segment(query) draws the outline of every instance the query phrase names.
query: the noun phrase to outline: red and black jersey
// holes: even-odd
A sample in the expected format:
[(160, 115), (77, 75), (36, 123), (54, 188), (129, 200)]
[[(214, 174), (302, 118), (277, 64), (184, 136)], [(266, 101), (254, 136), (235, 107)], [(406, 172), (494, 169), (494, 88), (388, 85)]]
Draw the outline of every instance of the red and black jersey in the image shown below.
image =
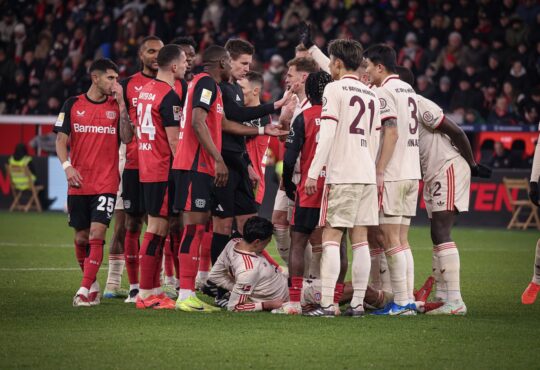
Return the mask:
[[(256, 191), (255, 200), (258, 204), (261, 204), (263, 200), (265, 191), (265, 172), (267, 156), (266, 152), (268, 148), (270, 140), (270, 136), (263, 135), (261, 136), (255, 136), (247, 138), (246, 143), (246, 148), (253, 168), (260, 178)], [(258, 119), (253, 120), (246, 124), (251, 126), (262, 127), (272, 123), (271, 116), (266, 116)]]
[[(122, 81), (120, 84), (122, 85), (123, 89), (124, 100), (126, 105), (131, 122), (136, 126), (137, 116), (137, 102), (138, 96), (144, 86), (153, 79), (153, 77), (146, 75), (142, 72), (138, 72)], [(131, 142), (126, 145), (126, 158), (125, 169), (139, 169), (138, 158), (138, 149), (137, 138), (135, 135)]]
[(166, 82), (156, 79), (146, 84), (141, 91), (138, 98), (137, 111), (137, 128), (138, 144), (139, 166), (139, 178), (141, 182), (163, 182), (168, 181), (170, 165), (172, 160), (172, 155), (165, 128), (179, 125), (182, 114), (182, 109), (183, 103), (174, 89)]
[(204, 149), (199, 142), (192, 125), (192, 113), (194, 108), (201, 108), (207, 111), (206, 123), (212, 139), (218, 151), (221, 151), (222, 143), (222, 135), (221, 131), (223, 112), (223, 104), (221, 91), (219, 87), (209, 74), (205, 73), (200, 73), (195, 76), (189, 84), (187, 97), (184, 108), (184, 112), (180, 126), (179, 140), (175, 157), (174, 156), (173, 168), (181, 170), (189, 170), (215, 176), (215, 161)]
[(119, 173), (118, 169), (119, 153), (119, 107), (114, 98), (110, 97), (101, 102), (92, 101), (85, 93), (68, 99), (64, 104), (59, 114), (53, 130), (56, 134), (60, 132), (70, 136), (70, 157), (72, 165), (82, 175), (82, 184), (81, 188), (68, 187), (68, 195), (94, 195), (108, 193), (116, 194), (119, 184)]
[(309, 208), (320, 208), (325, 180), (324, 169), (319, 176), (317, 183), (317, 187), (318, 191), (314, 194), (308, 196), (305, 192), (305, 183), (308, 177), (308, 172), (316, 151), (320, 126), (321, 105), (315, 105), (303, 111), (295, 118), (285, 145), (285, 151), (283, 167), (283, 175), (284, 187), (288, 184), (292, 183), (292, 176), (297, 159), (300, 155), (300, 169), (301, 179), (296, 192), (296, 197), (299, 197), (299, 206)]
[(181, 101), (185, 101), (185, 97), (187, 93), (188, 89), (188, 85), (186, 81), (183, 79), (181, 80), (175, 80), (175, 85), (174, 87), (175, 91), (181, 100)]

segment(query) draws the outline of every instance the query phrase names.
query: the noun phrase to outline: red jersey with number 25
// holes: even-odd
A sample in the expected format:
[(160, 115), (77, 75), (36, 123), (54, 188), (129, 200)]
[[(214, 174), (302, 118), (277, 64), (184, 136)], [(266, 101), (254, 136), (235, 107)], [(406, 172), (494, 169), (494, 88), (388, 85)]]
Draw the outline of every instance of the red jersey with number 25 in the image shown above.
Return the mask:
[(209, 74), (205, 73), (200, 73), (195, 76), (188, 86), (188, 92), (183, 111), (184, 113), (180, 124), (179, 137), (176, 154), (174, 158), (173, 169), (184, 170), (189, 170), (201, 173), (205, 173), (211, 176), (215, 176), (215, 160), (204, 149), (199, 142), (192, 125), (193, 108), (201, 108), (207, 111), (206, 124), (210, 133), (212, 140), (218, 151), (221, 151), (222, 141), (221, 125), (223, 114), (223, 107), (222, 94), (219, 87)]
[(168, 127), (178, 126), (182, 115), (182, 101), (173, 88), (167, 83), (163, 81), (155, 79), (146, 84), (141, 91), (138, 98), (137, 109), (137, 128), (139, 163), (139, 178), (141, 182), (164, 182), (168, 181), (170, 167), (172, 155), (165, 128)]

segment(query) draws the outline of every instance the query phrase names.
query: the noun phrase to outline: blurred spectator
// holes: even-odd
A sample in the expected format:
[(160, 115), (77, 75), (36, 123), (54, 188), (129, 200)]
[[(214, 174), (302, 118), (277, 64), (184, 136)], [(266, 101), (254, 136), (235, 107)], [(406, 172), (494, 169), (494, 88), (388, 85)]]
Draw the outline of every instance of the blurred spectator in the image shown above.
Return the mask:
[(41, 98), (40, 103), (43, 107), (47, 106), (47, 102), (50, 97), (54, 97), (58, 98), (58, 99), (62, 97), (62, 81), (59, 79), (58, 72), (54, 67), (47, 67), (44, 78), (40, 86), (40, 92)]
[(0, 86), (7, 86), (11, 82), (15, 73), (16, 67), (15, 61), (8, 57), (5, 49), (2, 47), (0, 47)]
[(447, 76), (443, 76), (439, 81), (438, 89), (437, 89), (433, 99), (444, 111), (450, 110), (450, 104), (452, 96), (452, 93), (450, 89), (451, 85), (450, 84), (450, 80)]
[(524, 119), (525, 123), (533, 125), (537, 125), (540, 120), (540, 87), (535, 87), (531, 92), (529, 96), (525, 96), (519, 103), (519, 110), (521, 115)]
[(448, 77), (450, 84), (450, 90), (453, 92), (457, 86), (458, 80), (461, 74), (460, 70), (456, 64), (456, 59), (453, 54), (447, 54), (443, 61), (443, 66), (438, 71), (435, 77), (435, 80), (439, 80), (440, 78), (444, 76)]
[(463, 54), (461, 57), (462, 66), (466, 68), (468, 66), (473, 66), (477, 68), (483, 66), (486, 60), (487, 54), (486, 48), (482, 44), (480, 38), (477, 34), (473, 34), (470, 39), (468, 44), (463, 49)]
[(415, 71), (424, 71), (426, 63), (426, 59), (424, 55), (424, 50), (418, 45), (418, 41), (416, 36), (413, 32), (408, 32), (405, 38), (405, 46), (400, 50), (398, 55), (397, 62), (399, 65), (403, 65), (403, 62), (406, 57), (410, 59), (413, 62)]
[(477, 110), (473, 109), (466, 109), (464, 115), (463, 124), (468, 125), (474, 125), (483, 124), (486, 122), (485, 121)]
[(471, 83), (466, 75), (463, 75), (459, 80), (458, 89), (453, 93), (450, 104), (450, 110), (454, 111), (459, 108), (464, 109), (474, 108), (473, 109), (482, 105), (483, 99), (482, 93), (478, 90), (472, 87)]
[(269, 101), (272, 100), (277, 100), (281, 96), (283, 91), (282, 84), (284, 78), (285, 70), (286, 72), (284, 61), (282, 57), (276, 54), (271, 57), (270, 62), (269, 68), (264, 72), (263, 76), (265, 84), (264, 88), (265, 100)]
[(306, 21), (308, 18), (310, 13), (310, 9), (305, 5), (303, 0), (292, 0), (285, 13), (282, 20), (281, 26), (286, 29), (291, 26), (291, 19), (294, 15), (294, 17), (298, 17), (300, 21)]
[(5, 100), (6, 104), (6, 113), (11, 114), (20, 114), (27, 100), (30, 89), (29, 89), (24, 72), (20, 69), (15, 72), (15, 79), (14, 83), (6, 84)]
[(525, 92), (529, 87), (529, 82), (527, 72), (523, 66), (522, 62), (519, 60), (513, 60), (511, 68), (507, 80), (517, 91), (521, 92)]
[(488, 123), (492, 124), (505, 125), (514, 125), (518, 124), (517, 116), (510, 112), (509, 106), (507, 100), (503, 96), (499, 96), (496, 100), (495, 105), (489, 114), (488, 119)]
[(482, 74), (483, 76), (483, 85), (485, 86), (489, 85), (500, 86), (502, 80), (504, 79), (505, 73), (499, 63), (499, 59), (496, 54), (491, 54), (488, 59), (488, 63), (487, 67)]
[(516, 16), (511, 19), (510, 23), (510, 27), (506, 29), (506, 42), (508, 46), (515, 49), (518, 45), (527, 41), (529, 30), (527, 26), (523, 22), (521, 18)]
[(461, 66), (463, 62), (461, 58), (463, 53), (462, 36), (457, 32), (452, 32), (448, 37), (448, 42), (447, 46), (442, 49), (435, 63), (437, 68), (441, 68), (445, 61), (451, 60), (454, 64), (457, 63)]
[(510, 166), (510, 161), (508, 153), (501, 142), (495, 142), (494, 145), (494, 152), (492, 157), (488, 165), (492, 168), (509, 168)]
[(422, 75), (417, 78), (416, 82), (417, 88), (416, 87), (416, 92), (426, 98), (432, 100), (435, 94), (435, 88), (428, 78), (424, 75)]
[(28, 101), (27, 102), (23, 107), (21, 113), (23, 115), (36, 115), (43, 114), (43, 111), (41, 110), (39, 105), (40, 101), (40, 94), (38, 89), (36, 88), (32, 88), (28, 97)]

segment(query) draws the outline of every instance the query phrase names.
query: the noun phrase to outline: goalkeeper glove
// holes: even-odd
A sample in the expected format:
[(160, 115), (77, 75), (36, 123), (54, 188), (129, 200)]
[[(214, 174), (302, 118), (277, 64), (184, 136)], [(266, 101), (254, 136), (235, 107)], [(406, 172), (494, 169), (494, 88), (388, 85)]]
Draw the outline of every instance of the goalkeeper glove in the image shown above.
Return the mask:
[(311, 32), (311, 27), (308, 23), (304, 22), (300, 25), (300, 41), (306, 48), (307, 49), (314, 45), (312, 38)]

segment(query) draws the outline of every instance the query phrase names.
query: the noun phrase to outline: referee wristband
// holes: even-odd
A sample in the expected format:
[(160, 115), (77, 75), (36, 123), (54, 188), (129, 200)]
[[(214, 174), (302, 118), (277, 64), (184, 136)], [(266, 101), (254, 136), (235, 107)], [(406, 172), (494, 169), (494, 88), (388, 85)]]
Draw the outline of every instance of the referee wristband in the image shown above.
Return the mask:
[(62, 163), (62, 166), (65, 171), (68, 167), (72, 167), (72, 163), (71, 165), (70, 161), (66, 161)]
[(258, 135), (264, 135), (265, 133), (265, 131), (264, 126), (259, 126), (258, 129)]

